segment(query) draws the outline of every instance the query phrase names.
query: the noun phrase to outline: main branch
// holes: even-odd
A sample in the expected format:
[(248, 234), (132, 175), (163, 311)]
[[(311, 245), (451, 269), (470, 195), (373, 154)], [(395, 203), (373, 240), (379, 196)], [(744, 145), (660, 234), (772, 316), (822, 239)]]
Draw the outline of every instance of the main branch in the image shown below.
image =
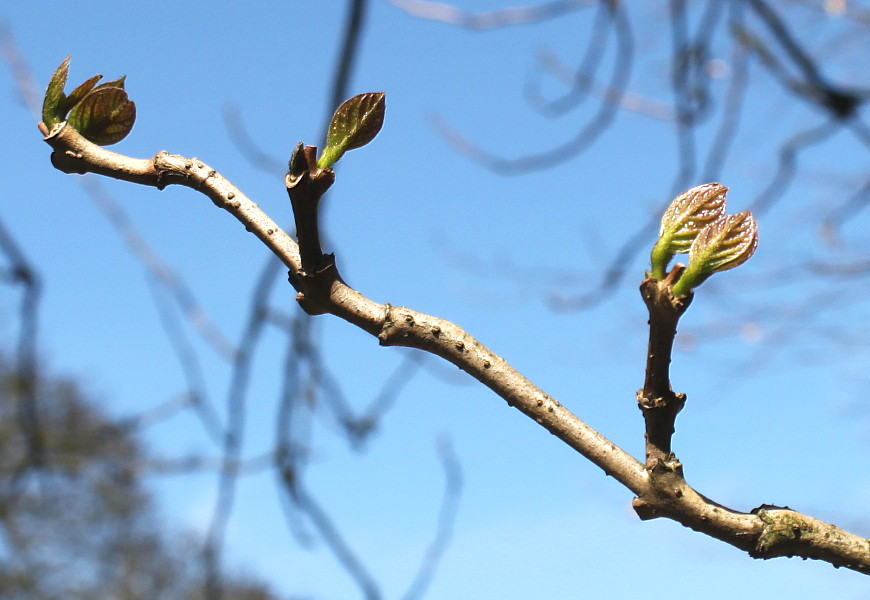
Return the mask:
[[(162, 189), (171, 183), (189, 187), (207, 196), (216, 205), (231, 213), (287, 266), (301, 306), (310, 314), (331, 313), (376, 336), (382, 346), (407, 346), (433, 353), (458, 366), (635, 493), (634, 506), (641, 518), (667, 517), (747, 551), (754, 557), (798, 556), (822, 560), (870, 575), (870, 541), (789, 509), (764, 506), (750, 513), (734, 512), (702, 496), (684, 481), (681, 467), (670, 449), (673, 421), (685, 398), (670, 391), (667, 369), (678, 314), (650, 339), (650, 355), (657, 371), (648, 372), (646, 385), (638, 397), (647, 422), (647, 457), (646, 466), (604, 437), (456, 324), (403, 306), (376, 303), (344, 283), (332, 257), (322, 252), (315, 208), (333, 175), (330, 169), (316, 169), (313, 149), (304, 148), (296, 154), (286, 181), (294, 209), (303, 205), (309, 213), (297, 215), (299, 245), (235, 186), (201, 160), (160, 152), (149, 159), (136, 159), (117, 154), (89, 142), (65, 122), (48, 129), (41, 127), (52, 150), (52, 164), (66, 173), (93, 173)], [(648, 302), (658, 293), (648, 287), (643, 293)]]

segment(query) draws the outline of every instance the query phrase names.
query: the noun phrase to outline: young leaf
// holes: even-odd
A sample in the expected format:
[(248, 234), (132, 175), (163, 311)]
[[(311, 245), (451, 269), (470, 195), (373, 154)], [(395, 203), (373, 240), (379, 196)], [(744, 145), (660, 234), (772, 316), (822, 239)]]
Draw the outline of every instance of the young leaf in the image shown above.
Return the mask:
[(690, 189), (676, 197), (669, 206), (662, 218), (659, 238), (652, 251), (651, 258), (653, 277), (663, 279), (668, 265), (674, 254), (688, 252), (693, 241), (706, 226), (725, 215), (727, 187), (717, 183), (708, 183)]
[(115, 87), (123, 89), (125, 84), (126, 76), (123, 76), (118, 79), (112, 81), (108, 81), (101, 84), (95, 87), (94, 90), (98, 90), (102, 88), (111, 87)]
[(757, 224), (748, 210), (719, 219), (705, 227), (692, 243), (689, 253), (689, 265), (678, 281), (674, 284), (672, 292), (675, 297), (684, 296), (689, 290), (698, 286), (714, 273), (734, 268), (748, 260), (755, 252), (758, 242)]
[(326, 168), (337, 162), (346, 151), (366, 145), (375, 137), (382, 127), (385, 113), (385, 92), (359, 94), (341, 104), (335, 112), (329, 126), (326, 144), (318, 161), (318, 168)]
[(68, 55), (54, 73), (51, 78), (45, 94), (42, 112), (42, 121), (49, 129), (55, 124), (64, 120), (68, 109), (64, 109), (65, 98), (64, 89), (68, 76), (70, 60), (70, 55)]
[(87, 95), (91, 91), (102, 76), (103, 75), (95, 75), (76, 87), (65, 99), (62, 103), (62, 107), (63, 117), (65, 118), (67, 113)]
[(101, 87), (90, 93), (72, 109), (69, 116), (68, 123), (85, 137), (95, 143), (103, 146), (113, 144), (124, 138), (131, 131), (135, 118), (135, 104), (129, 100), (125, 91), (118, 87)]

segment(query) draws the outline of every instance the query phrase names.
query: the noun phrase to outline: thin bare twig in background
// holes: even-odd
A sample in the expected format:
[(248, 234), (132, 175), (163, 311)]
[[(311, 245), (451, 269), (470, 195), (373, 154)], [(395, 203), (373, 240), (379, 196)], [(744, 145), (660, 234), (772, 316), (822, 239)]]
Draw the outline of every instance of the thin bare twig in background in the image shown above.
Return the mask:
[(827, 121), (799, 132), (786, 141), (780, 149), (777, 171), (768, 185), (758, 196), (751, 207), (753, 211), (763, 212), (769, 208), (783, 195), (794, 175), (798, 156), (801, 151), (827, 139), (846, 127), (854, 133), (857, 139), (870, 148), (870, 137), (866, 133), (866, 127), (860, 119), (860, 110), (866, 101), (866, 97), (852, 90), (830, 84), (814, 61), (802, 47), (777, 13), (766, 3), (761, 0), (746, 0), (756, 15), (767, 28), (778, 47), (789, 59), (802, 78), (797, 79), (790, 75), (768, 46), (760, 38), (744, 28), (735, 29), (743, 42), (754, 51), (768, 71), (778, 81), (798, 98), (816, 106), (828, 113)]
[(104, 214), (124, 241), (131, 252), (143, 266), (148, 274), (163, 285), (178, 304), (179, 309), (191, 325), (217, 354), (227, 361), (232, 361), (236, 349), (212, 321), (196, 299), (191, 289), (171, 266), (160, 257), (136, 229), (132, 221), (126, 213), (95, 177), (84, 177), (80, 180), (82, 186), (92, 200)]
[(437, 445), (438, 454), (443, 466), (445, 477), (445, 486), (441, 509), (439, 513), (435, 536), (426, 551), (420, 567), (409, 588), (403, 596), (403, 600), (416, 600), (424, 596), (433, 578), (441, 558), (449, 545), (458, 512), (459, 502), (463, 485), (463, 480), (461, 466), (448, 439), (440, 439)]
[(834, 238), (837, 232), (846, 222), (855, 217), (865, 208), (870, 200), (870, 179), (867, 179), (861, 187), (851, 195), (840, 207), (824, 220), (822, 227), (824, 237), (828, 239)]
[(223, 464), (218, 485), (218, 496), (202, 552), (205, 581), (204, 587), (206, 600), (220, 600), (223, 594), (220, 567), (220, 559), (228, 522), (232, 512), (245, 423), (245, 400), (251, 374), (253, 355), (266, 323), (264, 318), (269, 295), (277, 279), (274, 272), (277, 268), (268, 266), (262, 272), (254, 290), (251, 312), (235, 355), (227, 400), (227, 411), (223, 450)]
[(426, 0), (385, 0), (390, 4), (417, 18), (428, 19), (478, 31), (508, 26), (529, 24), (562, 16), (572, 11), (579, 10), (598, 3), (601, 0), (555, 0), (538, 5), (500, 9), (483, 13), (473, 13), (443, 2), (437, 2)]
[(235, 147), (240, 151), (250, 165), (274, 177), (281, 177), (286, 170), (286, 161), (282, 161), (263, 151), (252, 138), (244, 124), (241, 110), (237, 104), (228, 103), (223, 106), (222, 115), (225, 126)]
[(170, 300), (164, 294), (166, 289), (151, 277), (147, 278), (149, 285), (163, 330), (172, 347), (187, 383), (187, 390), (185, 394), (185, 407), (190, 406), (197, 412), (205, 430), (212, 440), (219, 444), (222, 439), (224, 430), (219, 416), (209, 399), (205, 379), (198, 356), (184, 332), (182, 325), (172, 308)]
[(622, 281), (627, 273), (633, 270), (632, 261), (649, 240), (650, 236), (660, 225), (660, 219), (659, 215), (653, 215), (643, 226), (639, 228), (621, 244), (614, 257), (608, 264), (602, 267), (601, 276), (597, 285), (590, 291), (571, 296), (553, 293), (546, 298), (547, 305), (553, 310), (561, 312), (570, 312), (594, 308), (609, 298), (605, 291), (615, 289)]
[[(211, 472), (218, 473), (226, 467), (222, 456), (188, 455), (190, 456), (163, 458), (165, 457), (151, 457), (136, 466), (142, 471), (162, 475), (177, 475), (181, 474)], [(272, 470), (274, 466), (274, 455), (272, 451), (239, 460), (233, 467), (238, 477), (257, 475)]]
[(840, 129), (837, 121), (828, 121), (821, 124), (799, 132), (786, 141), (778, 152), (778, 167), (770, 182), (758, 195), (750, 206), (750, 210), (755, 214), (761, 214), (768, 210), (773, 204), (785, 194), (795, 174), (798, 154), (803, 150), (811, 146), (819, 143), (834, 135)]
[(605, 97), (600, 101), (598, 109), (573, 138), (543, 152), (528, 154), (513, 158), (505, 158), (492, 153), (466, 137), (440, 117), (433, 117), (432, 123), (435, 128), (454, 149), (493, 172), (505, 175), (516, 175), (549, 168), (573, 158), (589, 149), (612, 124), (618, 112), (632, 69), (634, 50), (634, 40), (626, 8), (614, 0), (606, 0), (605, 4), (609, 14), (608, 27), (614, 38), (614, 56)]
[(355, 426), (358, 431), (349, 432), (352, 440), (364, 441), (366, 435), (376, 430), (380, 420), (394, 405), (407, 384), (411, 381), (421, 367), (426, 358), (422, 353), (413, 350), (406, 353), (401, 361), (387, 378), (384, 383), (381, 390), (364, 410), (361, 415), (354, 420)]
[(20, 467), (20, 473), (24, 472), (30, 467), (43, 467), (46, 463), (46, 459), (39, 418), (37, 395), (37, 386), (38, 352), (37, 348), (39, 307), (42, 286), (40, 278), (2, 221), (0, 221), (0, 250), (5, 256), (9, 266), (2, 271), (2, 277), (11, 283), (23, 287), (19, 307), (19, 329), (15, 355), (17, 380), (14, 392), (17, 396), (17, 416), (20, 428), (26, 438), (28, 451), (24, 462)]
[[(551, 116), (558, 116), (575, 108), (589, 96), (595, 80), (597, 70), (602, 66), (602, 59), (607, 47), (606, 41), (610, 31), (609, 22), (611, 18), (606, 4), (600, 3), (587, 33), (589, 38), (579, 64), (568, 77), (568, 88), (561, 96), (549, 101), (543, 99), (541, 94), (539, 77), (533, 82), (527, 83), (525, 87), (526, 97), (535, 108), (544, 114)], [(533, 73), (539, 76), (548, 72), (536, 69)], [(604, 97), (619, 96), (608, 89), (609, 93)]]
[(325, 542), (344, 569), (357, 584), (366, 600), (381, 600), (382, 596), (379, 586), (372, 576), (344, 539), (339, 529), (334, 523), (332, 519), (315, 498), (307, 492), (304, 485), (290, 475), (290, 471), (284, 471), (283, 487), (292, 497), (293, 503), (303, 512), (316, 528), (321, 539)]
[[(676, 118), (675, 111), (671, 105), (632, 91), (624, 90), (620, 94), (590, 76), (588, 83), (589, 93), (600, 100), (608, 100), (619, 99), (619, 109), (639, 114), (663, 121), (671, 121)], [(551, 51), (543, 49), (536, 53), (536, 61), (545, 72), (567, 85), (572, 85), (581, 75)], [(534, 82), (529, 80), (525, 86), (525, 94), (530, 104), (534, 106), (543, 102)]]
[(763, 0), (747, 0), (748, 4), (767, 27), (780, 47), (792, 61), (803, 76), (804, 82), (791, 82), (792, 90), (823, 107), (838, 119), (847, 119), (853, 116), (864, 100), (854, 93), (838, 86), (831, 85), (822, 74), (816, 63), (804, 50), (776, 12)]
[(42, 96), (39, 92), (40, 86), (36, 83), (31, 70), (14, 40), (11, 30), (4, 24), (0, 23), (0, 53), (11, 71), (15, 85), (20, 95), (23, 107), (35, 115), (39, 115), (39, 110), (42, 104)]
[[(744, 45), (732, 35), (731, 44), (730, 79), (725, 96), (718, 128), (709, 145), (707, 156), (701, 171), (701, 181), (715, 181), (719, 179), (738, 131), (744, 101), (748, 89), (749, 75), (749, 52)], [(733, 29), (743, 18), (742, 3), (731, 3), (731, 13), (729, 17), (729, 26)]]

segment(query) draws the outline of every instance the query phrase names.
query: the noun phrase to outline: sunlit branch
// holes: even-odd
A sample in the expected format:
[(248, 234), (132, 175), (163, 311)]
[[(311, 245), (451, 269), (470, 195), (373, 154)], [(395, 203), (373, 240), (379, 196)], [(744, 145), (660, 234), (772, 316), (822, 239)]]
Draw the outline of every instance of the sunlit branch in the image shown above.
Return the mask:
[[(635, 509), (642, 518), (666, 517), (727, 542), (757, 557), (798, 556), (817, 559), (870, 574), (870, 551), (867, 540), (788, 509), (763, 505), (751, 513), (731, 511), (699, 494), (683, 480), (678, 461), (656, 461), (665, 469), (645, 467), (556, 401), (454, 323), (404, 307), (376, 303), (345, 284), (332, 257), (315, 248), (311, 241), (319, 239), (317, 220), (298, 220), (299, 245), (282, 231), (259, 208), (218, 173), (200, 161), (160, 152), (149, 160), (126, 158), (89, 143), (69, 126), (58, 125), (45, 139), (53, 147), (52, 162), (65, 172), (93, 172), (161, 188), (175, 183), (193, 188), (235, 216), (248, 230), (262, 240), (290, 269), (299, 304), (310, 314), (330, 313), (377, 337), (381, 345), (423, 349), (456, 365), (633, 491)], [(318, 182), (332, 180), (333, 174), (312, 164), (317, 149), (308, 148), (300, 154), (286, 182), (294, 209), (305, 203), (315, 206), (326, 187)], [(239, 439), (229, 430), (225, 456), (234, 458)], [(649, 304), (651, 322), (658, 318), (658, 301)], [(662, 389), (661, 377), (643, 389)], [(655, 394), (643, 395), (655, 409)], [(283, 473), (292, 485), (293, 470)], [(218, 546), (208, 544), (206, 558)], [(225, 475), (224, 485), (232, 485), (231, 475)], [(300, 246), (309, 248), (300, 258)], [(663, 328), (660, 337), (675, 328)], [(241, 419), (234, 415), (230, 420), (234, 424)], [(213, 523), (212, 533), (222, 529)]]

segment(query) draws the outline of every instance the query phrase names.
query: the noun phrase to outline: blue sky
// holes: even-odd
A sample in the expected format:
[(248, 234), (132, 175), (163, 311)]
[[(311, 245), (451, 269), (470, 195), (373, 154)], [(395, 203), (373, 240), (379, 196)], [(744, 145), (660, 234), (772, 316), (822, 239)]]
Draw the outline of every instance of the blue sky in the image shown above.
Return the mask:
[[(643, 425), (633, 397), (643, 381), (647, 315), (636, 290), (645, 270), (647, 250), (629, 261), (631, 276), (595, 309), (554, 313), (546, 298), (592, 291), (623, 242), (668, 201), (677, 167), (672, 124), (626, 111), (591, 151), (546, 170), (508, 177), (493, 174), (452, 150), (431, 126), (437, 116), (481, 144), (509, 156), (547, 148), (574, 135), (594, 106), (551, 120), (532, 111), (521, 93), (542, 48), (574, 61), (592, 22), (584, 11), (538, 25), (476, 33), (411, 18), (382, 0), (373, 0), (351, 92), (387, 91), (385, 129), (370, 146), (342, 158), (323, 224), (347, 282), (376, 301), (403, 304), (459, 323), (617, 444), (640, 456)], [(666, 521), (640, 523), (630, 508), (631, 494), (499, 399), (447, 365), (438, 365), (415, 376), (364, 452), (355, 454), (327, 425), (315, 429), (309, 483), (390, 598), (402, 596), (432, 535), (443, 486), (435, 443), (448, 438), (461, 462), (465, 484), (453, 541), (427, 598), (667, 598), (689, 593), (708, 598), (870, 598), (865, 577), (829, 566), (793, 560), (755, 561), (727, 546)], [(870, 418), (865, 397), (868, 349), (838, 333), (862, 338), (869, 322), (857, 282), (792, 278), (778, 283), (775, 275), (805, 261), (857, 258), (868, 239), (860, 216), (845, 225), (834, 248), (819, 240), (818, 226), (866, 176), (867, 150), (843, 133), (801, 156), (803, 170), (780, 204), (760, 217), (761, 242), (757, 255), (740, 270), (717, 276), (701, 288), (683, 321), (672, 373), (675, 390), (687, 393), (690, 401), (678, 420), (675, 447), (693, 487), (719, 502), (744, 511), (763, 503), (786, 504), (868, 536)], [(98, 72), (111, 79), (123, 74), (138, 111), (136, 128), (113, 150), (142, 158), (162, 149), (202, 159), (228, 177), (282, 224), (292, 219), (282, 179), (251, 167), (231, 140), (220, 114), (227, 103), (238, 105), (249, 133), (266, 152), (285, 161), (297, 140), (318, 144), (345, 2), (328, 0), (304, 3), (168, 3), (11, 3), (0, 14), (42, 87), (65, 55), (72, 54), (72, 83)], [(130, 415), (184, 391), (184, 378), (162, 330), (144, 269), (75, 179), (51, 169), (48, 150), (4, 68), (0, 110), (5, 172), (2, 217), (46, 282), (38, 344), (50, 369), (79, 378), (113, 415)], [(267, 252), (230, 217), (188, 189), (154, 190), (102, 180), (153, 249), (178, 271), (225, 335), (237, 341), (246, 317), (247, 299)], [(322, 545), (301, 549), (285, 526), (271, 474), (244, 478), (228, 534), (227, 562), (303, 597), (354, 598), (359, 592)], [(745, 209), (770, 180), (781, 140), (821, 117), (795, 103), (756, 69), (757, 91), (749, 96), (734, 148), (719, 177), (730, 188), (729, 212)], [(316, 319), (326, 358), (354, 405), (365, 406), (404, 356), (330, 316)], [(271, 331), (258, 351), (244, 454), (255, 457), (272, 443), (283, 350), (280, 333)], [(668, 103), (668, 28), (648, 25), (666, 9), (650, 7), (634, 24), (639, 57), (628, 88), (650, 99)], [(217, 488), (213, 474), (151, 478), (168, 521), (200, 532), (209, 520)], [(142, 440), (159, 456), (217, 453), (192, 416), (184, 415), (148, 430)], [(841, 24), (808, 12), (795, 21), (822, 52), (846, 54), (831, 76), (866, 85), (862, 60), (832, 42)], [(212, 399), (222, 408), (227, 386), (227, 364), (189, 331), (203, 362)], [(15, 296), (6, 289), (0, 299), (0, 330), (7, 345), (15, 338)], [(295, 312), (292, 290), (279, 281), (272, 305)], [(497, 9), (501, 1), (465, 1), (468, 10)], [(559, 86), (545, 80), (544, 93), (557, 94)]]

